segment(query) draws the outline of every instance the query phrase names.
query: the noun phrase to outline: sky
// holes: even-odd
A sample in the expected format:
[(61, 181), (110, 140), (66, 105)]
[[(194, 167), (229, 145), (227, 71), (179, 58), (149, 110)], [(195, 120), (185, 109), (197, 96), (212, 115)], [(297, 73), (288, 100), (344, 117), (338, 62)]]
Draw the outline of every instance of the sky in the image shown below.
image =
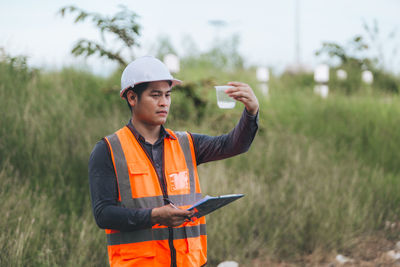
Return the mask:
[[(47, 0), (16, 0), (10, 1), (0, 0), (0, 46), (13, 56), (20, 55), (28, 55), (28, 63), (33, 66), (49, 69), (56, 69), (67, 65), (86, 66), (95, 73), (108, 75), (116, 66), (104, 60), (94, 59), (86, 60), (71, 56), (70, 51), (76, 41), (81, 38), (99, 40), (98, 30), (88, 22), (73, 24), (73, 14), (63, 18), (56, 13), (60, 8), (69, 5), (74, 5), (87, 11), (111, 15), (119, 10), (118, 6), (122, 4), (139, 15), (138, 23), (142, 26), (140, 41), (141, 47), (135, 50), (135, 56), (151, 54), (160, 36), (168, 36), (179, 55), (184, 53), (184, 41), (187, 36), (191, 37), (200, 51), (206, 51), (212, 47), (217, 37), (223, 39), (236, 34), (240, 36), (239, 50), (247, 65), (259, 65), (281, 70), (295, 62), (295, 2), (299, 2), (300, 56), (301, 63), (313, 67), (320, 63), (322, 59), (315, 56), (315, 51), (321, 47), (323, 42), (335, 42), (344, 46), (355, 35), (365, 33), (363, 26), (364, 21), (370, 24), (376, 19), (381, 31), (382, 49), (388, 69), (396, 73), (400, 71), (400, 55), (393, 56), (393, 49), (400, 44), (400, 0), (284, 0), (280, 1), (264, 0), (205, 0), (201, 1), (179, 0), (116, 1), (95, 0), (68, 1), (62, 0), (55, 1)], [(218, 30), (208, 22), (212, 20), (223, 20), (227, 24)], [(397, 37), (390, 41), (385, 41), (388, 34), (397, 28)]]

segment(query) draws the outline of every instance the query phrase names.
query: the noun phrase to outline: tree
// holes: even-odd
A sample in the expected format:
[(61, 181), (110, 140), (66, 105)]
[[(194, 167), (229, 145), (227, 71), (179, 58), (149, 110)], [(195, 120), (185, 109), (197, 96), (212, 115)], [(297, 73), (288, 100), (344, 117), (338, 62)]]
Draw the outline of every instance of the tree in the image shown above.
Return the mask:
[[(72, 13), (76, 14), (74, 21), (74, 23), (84, 22), (87, 19), (91, 19), (92, 23), (97, 27), (100, 32), (102, 43), (99, 43), (91, 40), (83, 39), (79, 39), (75, 44), (71, 51), (72, 55), (88, 57), (97, 54), (102, 57), (115, 61), (121, 66), (126, 66), (128, 62), (125, 58), (125, 51), (131, 57), (129, 61), (134, 59), (133, 48), (139, 46), (137, 40), (140, 36), (141, 27), (137, 22), (138, 15), (124, 6), (120, 6), (121, 10), (111, 17), (109, 17), (96, 13), (91, 13), (78, 8), (74, 6), (67, 6), (60, 9), (58, 13), (63, 17), (68, 13)], [(116, 49), (107, 47), (106, 34), (113, 36), (120, 45), (120, 47)]]
[(213, 48), (207, 53), (202, 56), (209, 58), (213, 62), (215, 66), (219, 68), (223, 68), (226, 70), (232, 70), (239, 69), (243, 68), (243, 64), (244, 60), (239, 52), (240, 37), (237, 33), (229, 38), (222, 40), (217, 40)]
[[(348, 74), (347, 80), (340, 82), (335, 80), (335, 75), (332, 75), (332, 79), (329, 81), (336, 85), (340, 85), (348, 93), (356, 91), (362, 86), (361, 77), (361, 72), (364, 70), (371, 70), (374, 76), (374, 87), (377, 89), (391, 92), (398, 93), (400, 89), (400, 83), (399, 78), (394, 75), (386, 68), (383, 46), (391, 43), (394, 39), (396, 31), (392, 31), (384, 42), (382, 42), (378, 25), (376, 21), (374, 21), (373, 25), (369, 26), (365, 21), (363, 26), (368, 36), (357, 35), (350, 40), (346, 45), (342, 45), (332, 42), (323, 43), (322, 47), (316, 52), (316, 56), (326, 55), (332, 60), (331, 62), (334, 67), (346, 70)], [(395, 49), (392, 53), (393, 58), (397, 54)]]
[(155, 54), (157, 58), (162, 59), (168, 54), (172, 54), (177, 55), (177, 52), (173, 46), (170, 39), (167, 35), (162, 35), (161, 37), (160, 35), (155, 43), (155, 45), (152, 50), (154, 50)]
[(357, 35), (351, 39), (347, 46), (343, 46), (333, 42), (324, 42), (321, 49), (317, 50), (315, 55), (319, 56), (325, 54), (327, 54), (330, 58), (334, 59), (339, 60), (339, 66), (346, 65), (352, 65), (357, 66), (360, 68), (366, 68), (371, 67), (371, 59), (366, 56), (364, 52), (369, 49), (368, 43), (367, 45), (362, 36)]

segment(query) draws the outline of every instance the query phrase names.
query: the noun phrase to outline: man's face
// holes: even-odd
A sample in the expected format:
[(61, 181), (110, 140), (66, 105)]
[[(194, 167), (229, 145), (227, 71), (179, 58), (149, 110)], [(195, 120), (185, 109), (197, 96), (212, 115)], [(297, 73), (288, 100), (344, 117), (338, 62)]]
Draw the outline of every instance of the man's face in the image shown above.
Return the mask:
[(167, 81), (156, 81), (154, 82), (150, 82), (146, 90), (141, 94), (140, 100), (136, 98), (135, 104), (133, 107), (133, 111), (134, 119), (142, 123), (152, 125), (161, 125), (166, 122), (171, 102), (171, 87)]

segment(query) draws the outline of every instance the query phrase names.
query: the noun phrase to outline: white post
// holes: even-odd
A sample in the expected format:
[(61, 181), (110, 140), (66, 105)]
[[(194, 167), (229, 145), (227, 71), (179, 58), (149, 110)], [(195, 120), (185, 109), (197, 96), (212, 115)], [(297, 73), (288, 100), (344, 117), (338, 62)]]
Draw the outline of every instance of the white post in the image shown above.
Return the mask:
[(364, 83), (366, 92), (369, 94), (373, 93), (372, 92), (373, 74), (372, 72), (368, 70), (363, 70), (361, 76), (362, 82)]
[(267, 97), (269, 96), (269, 87), (267, 83), (260, 83), (259, 85), (262, 93)]
[(336, 75), (338, 79), (339, 80), (343, 81), (347, 79), (347, 73), (346, 71), (342, 69), (338, 69), (336, 72)]
[(165, 64), (171, 73), (178, 73), (180, 70), (180, 61), (178, 57), (176, 55), (172, 54), (168, 54), (164, 56), (164, 60), (163, 60)]
[(219, 267), (239, 267), (239, 264), (237, 262), (233, 261), (225, 261), (220, 263), (216, 266)]
[(329, 93), (329, 89), (327, 84), (329, 80), (329, 66), (325, 64), (321, 64), (316, 67), (316, 68), (314, 72), (314, 81), (317, 83), (314, 88), (314, 92), (319, 95), (323, 98), (327, 98)]
[(270, 76), (269, 71), (267, 67), (258, 67), (256, 71), (256, 75), (257, 79), (259, 82), (260, 88), (262, 92), (265, 96), (268, 96), (269, 92), (269, 88), (268, 83)]
[(370, 85), (373, 83), (373, 76), (372, 72), (368, 70), (364, 70), (362, 73), (362, 81), (367, 84)]

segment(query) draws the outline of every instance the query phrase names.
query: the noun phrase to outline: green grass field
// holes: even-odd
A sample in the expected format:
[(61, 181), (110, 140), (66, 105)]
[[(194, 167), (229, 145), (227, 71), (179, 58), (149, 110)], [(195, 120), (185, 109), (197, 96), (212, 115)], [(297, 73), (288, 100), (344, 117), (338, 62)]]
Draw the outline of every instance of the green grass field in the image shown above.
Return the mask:
[[(296, 88), (296, 82), (289, 89), (278, 79), (272, 79), (270, 96), (267, 100), (258, 90), (252, 70), (225, 73), (217, 70), (212, 71), (189, 65), (178, 77), (186, 82), (203, 104), (199, 105), (189, 100), (182, 88), (177, 88), (172, 97), (173, 104), (168, 123), (169, 128), (216, 135), (224, 133), (233, 128), (242, 111), (241, 105), (230, 111), (218, 110), (212, 86), (232, 80), (248, 82), (255, 90), (261, 103), (259, 131), (249, 152), (228, 160), (201, 165), (199, 169), (203, 193), (213, 195), (232, 193), (245, 193), (246, 197), (208, 216), (209, 263), (212, 267), (224, 260), (235, 260), (246, 266), (251, 266), (251, 260), (257, 258), (270, 258), (292, 261), (316, 251), (323, 253), (347, 251), (363, 235), (373, 236), (383, 231), (387, 240), (399, 237), (383, 230), (386, 221), (399, 221), (400, 201), (400, 165), (398, 159), (400, 148), (400, 101), (398, 96), (378, 94), (345, 96), (334, 90), (330, 97), (324, 100), (314, 95), (309, 87)], [(0, 197), (2, 201), (0, 223), (0, 266), (107, 266), (106, 241), (104, 232), (96, 227), (91, 211), (87, 172), (87, 163), (92, 148), (99, 139), (124, 125), (129, 120), (129, 111), (125, 102), (118, 97), (118, 73), (108, 78), (101, 78), (82, 70), (68, 68), (53, 73), (25, 68), (24, 63), (0, 61)]]

